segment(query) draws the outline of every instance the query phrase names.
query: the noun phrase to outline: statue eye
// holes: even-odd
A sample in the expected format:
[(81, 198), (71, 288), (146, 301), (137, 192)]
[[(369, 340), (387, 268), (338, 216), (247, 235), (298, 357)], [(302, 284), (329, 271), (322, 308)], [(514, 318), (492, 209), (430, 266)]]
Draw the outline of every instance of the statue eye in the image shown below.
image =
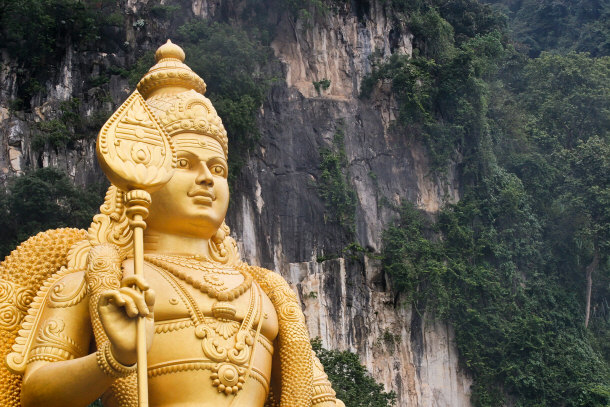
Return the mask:
[(184, 158), (179, 158), (177, 161), (177, 168), (186, 169), (190, 168), (190, 165), (188, 159)]
[(225, 168), (221, 165), (213, 165), (211, 169), (212, 174), (218, 176), (224, 176), (225, 174)]

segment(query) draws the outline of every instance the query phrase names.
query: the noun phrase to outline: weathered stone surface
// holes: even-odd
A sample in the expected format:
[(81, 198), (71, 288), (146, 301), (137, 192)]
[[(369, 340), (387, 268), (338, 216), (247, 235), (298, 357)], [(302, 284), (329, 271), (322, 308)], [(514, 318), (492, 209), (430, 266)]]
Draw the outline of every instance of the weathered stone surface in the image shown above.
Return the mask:
[[(245, 171), (230, 211), (229, 221), (241, 243), (243, 254), (248, 261), (280, 271), (300, 293), (312, 336), (320, 336), (327, 347), (357, 351), (376, 378), (398, 394), (400, 406), (469, 406), (469, 379), (459, 370), (451, 328), (444, 324), (420, 318), (391, 294), (378, 260), (353, 260), (341, 254), (349, 237), (341, 227), (325, 222), (325, 207), (318, 197), (316, 183), (319, 176), (320, 149), (330, 146), (335, 132), (344, 133), (348, 180), (357, 193), (356, 236), (351, 238), (376, 253), (381, 250), (382, 232), (396, 215), (385, 202), (397, 205), (406, 198), (433, 214), (445, 200), (454, 201), (459, 197), (455, 168), (449, 167), (444, 181), (431, 176), (424, 148), (405, 134), (395, 131), (391, 125), (396, 107), (388, 93), (378, 88), (371, 101), (358, 98), (360, 81), (371, 69), (369, 56), (376, 50), (387, 57), (394, 47), (408, 54), (412, 48), (408, 33), (396, 41), (388, 34), (395, 30), (379, 3), (372, 3), (367, 13), (327, 17), (309, 29), (284, 19), (273, 47), (283, 66), (286, 83), (273, 87), (261, 114), (262, 138)], [(331, 86), (318, 94), (312, 82), (330, 78)], [(317, 263), (317, 257), (334, 255), (340, 258)]]

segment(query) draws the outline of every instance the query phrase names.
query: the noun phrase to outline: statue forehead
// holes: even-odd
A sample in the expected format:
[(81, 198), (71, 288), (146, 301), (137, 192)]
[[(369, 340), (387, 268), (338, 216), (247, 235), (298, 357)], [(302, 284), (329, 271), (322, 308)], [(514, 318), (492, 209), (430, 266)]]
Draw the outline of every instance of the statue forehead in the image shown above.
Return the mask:
[(212, 151), (226, 158), (222, 146), (215, 138), (198, 134), (188, 133), (183, 133), (172, 137), (172, 141), (177, 151), (184, 150), (207, 150)]

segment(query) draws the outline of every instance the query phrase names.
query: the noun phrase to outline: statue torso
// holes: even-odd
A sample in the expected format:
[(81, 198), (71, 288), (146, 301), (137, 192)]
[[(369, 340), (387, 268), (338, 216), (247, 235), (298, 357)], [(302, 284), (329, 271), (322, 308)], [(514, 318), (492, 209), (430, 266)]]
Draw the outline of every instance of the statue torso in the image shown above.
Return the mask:
[[(146, 279), (156, 293), (155, 310), (155, 333), (152, 347), (148, 355), (150, 406), (216, 406), (246, 407), (263, 406), (268, 392), (271, 375), (273, 344), (278, 332), (278, 318), (273, 305), (257, 284), (234, 268), (221, 266), (216, 268), (196, 260), (169, 256), (147, 256), (144, 271)], [(125, 275), (131, 274), (133, 269), (132, 260), (126, 260), (123, 265)]]

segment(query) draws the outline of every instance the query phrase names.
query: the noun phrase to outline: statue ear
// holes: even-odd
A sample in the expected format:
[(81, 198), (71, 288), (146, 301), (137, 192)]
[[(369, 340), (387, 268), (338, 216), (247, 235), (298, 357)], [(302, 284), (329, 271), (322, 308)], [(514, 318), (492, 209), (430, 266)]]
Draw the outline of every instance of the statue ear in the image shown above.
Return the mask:
[(239, 255), (236, 242), (230, 235), (230, 229), (223, 220), (221, 227), (217, 230), (215, 234), (208, 242), (210, 257), (215, 261), (225, 264), (233, 263), (239, 260)]

